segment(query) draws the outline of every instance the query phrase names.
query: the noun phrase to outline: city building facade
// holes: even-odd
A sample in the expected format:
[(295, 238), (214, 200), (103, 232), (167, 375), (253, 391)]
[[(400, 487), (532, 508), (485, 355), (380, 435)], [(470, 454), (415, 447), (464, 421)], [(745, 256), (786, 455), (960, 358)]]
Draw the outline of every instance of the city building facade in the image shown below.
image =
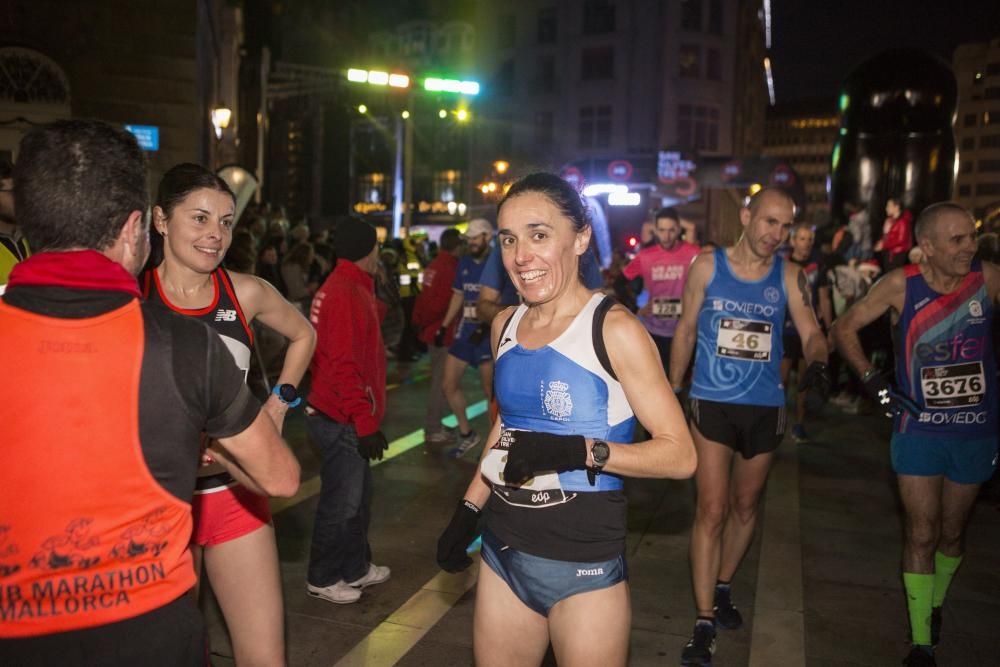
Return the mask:
[(1000, 37), (987, 43), (972, 43), (960, 45), (954, 53), (953, 68), (958, 84), (958, 109), (955, 126), (959, 157), (954, 199), (972, 211), (977, 219), (992, 218), (1000, 219)]

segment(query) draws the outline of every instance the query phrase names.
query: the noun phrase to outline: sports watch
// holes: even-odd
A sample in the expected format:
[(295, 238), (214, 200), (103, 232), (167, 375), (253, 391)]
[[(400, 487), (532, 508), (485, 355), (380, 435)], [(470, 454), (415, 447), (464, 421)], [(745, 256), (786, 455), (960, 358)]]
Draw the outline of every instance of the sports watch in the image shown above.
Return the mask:
[(591, 455), (593, 462), (593, 469), (598, 473), (601, 471), (607, 462), (610, 456), (610, 448), (606, 442), (599, 440), (594, 440), (591, 450)]
[(294, 385), (286, 383), (287, 384), (276, 385), (271, 392), (278, 397), (281, 402), (285, 404), (290, 408), (295, 408), (301, 403), (302, 399), (298, 394), (296, 387)]

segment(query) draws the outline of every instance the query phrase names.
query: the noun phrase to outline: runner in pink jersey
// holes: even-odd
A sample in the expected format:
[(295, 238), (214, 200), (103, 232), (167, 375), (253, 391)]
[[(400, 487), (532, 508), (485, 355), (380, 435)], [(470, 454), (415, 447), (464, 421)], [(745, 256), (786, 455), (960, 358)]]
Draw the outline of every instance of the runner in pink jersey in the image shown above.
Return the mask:
[(641, 320), (657, 346), (665, 373), (669, 373), (670, 347), (681, 311), (681, 299), (690, 265), (699, 252), (699, 246), (681, 240), (682, 229), (676, 209), (670, 207), (657, 210), (655, 218), (654, 231), (657, 243), (641, 250), (623, 271), (624, 278), (631, 281), (641, 277), (649, 296), (648, 303), (638, 311)]

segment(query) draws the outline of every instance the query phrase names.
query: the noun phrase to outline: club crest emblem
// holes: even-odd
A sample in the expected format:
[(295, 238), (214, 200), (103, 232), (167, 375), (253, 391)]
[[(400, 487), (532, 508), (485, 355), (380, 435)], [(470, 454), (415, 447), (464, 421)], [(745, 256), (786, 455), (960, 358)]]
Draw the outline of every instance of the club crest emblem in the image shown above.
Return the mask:
[(549, 383), (544, 396), (544, 404), (545, 410), (553, 419), (562, 421), (568, 419), (572, 412), (573, 404), (571, 396), (568, 391), (569, 387), (567, 383), (556, 380)]
[(971, 316), (977, 318), (982, 317), (983, 315), (982, 305), (977, 300), (973, 300), (969, 302), (969, 311)]
[(767, 301), (771, 303), (777, 303), (780, 299), (780, 292), (776, 288), (772, 287), (767, 287), (764, 291), (764, 296)]

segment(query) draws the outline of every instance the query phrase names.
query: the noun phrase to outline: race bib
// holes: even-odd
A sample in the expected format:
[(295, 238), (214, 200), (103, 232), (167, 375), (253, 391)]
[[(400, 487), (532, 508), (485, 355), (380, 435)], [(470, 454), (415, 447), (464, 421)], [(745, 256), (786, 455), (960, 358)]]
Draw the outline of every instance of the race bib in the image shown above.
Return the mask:
[(678, 319), (681, 315), (682, 311), (681, 300), (663, 297), (661, 298), (654, 298), (652, 302), (652, 313), (654, 317), (672, 319)]
[(772, 334), (773, 325), (769, 322), (731, 318), (723, 318), (720, 323), (717, 339), (717, 356), (731, 358), (737, 358), (752, 361), (768, 362), (771, 360)]
[(494, 494), (510, 505), (533, 508), (540, 508), (564, 503), (572, 499), (576, 494), (566, 495), (562, 489), (557, 473), (545, 473), (529, 479), (519, 486), (509, 486), (503, 478), (503, 471), (506, 465), (510, 443), (509, 430), (502, 429), (499, 442), (490, 449), (481, 464), (481, 474), (491, 483)]
[(477, 322), (476, 303), (474, 302), (465, 302), (463, 306), (463, 320), (467, 323), (473, 323)]
[(983, 402), (986, 386), (982, 362), (971, 362), (959, 364), (921, 368), (921, 387), (927, 408), (940, 409), (978, 405)]

